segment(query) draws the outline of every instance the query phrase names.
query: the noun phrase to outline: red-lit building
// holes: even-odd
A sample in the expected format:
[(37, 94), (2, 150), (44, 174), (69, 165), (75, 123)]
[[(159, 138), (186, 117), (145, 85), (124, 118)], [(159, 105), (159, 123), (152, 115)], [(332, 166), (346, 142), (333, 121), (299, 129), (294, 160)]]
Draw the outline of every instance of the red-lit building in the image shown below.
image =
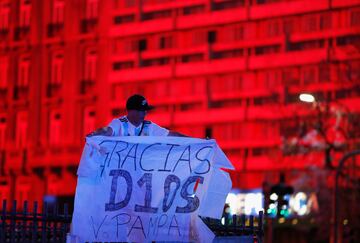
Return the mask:
[[(239, 188), (261, 187), (263, 182), (276, 183), (280, 171), (306, 171), (309, 165), (323, 166), (324, 152), (287, 155), (281, 148), (284, 140), (297, 136), (300, 122), (313, 122), (320, 115), (310, 106), (299, 103), (298, 97), (301, 92), (311, 92), (324, 104), (328, 106), (341, 103), (347, 113), (357, 118), (360, 113), (360, 2), (356, 0), (167, 0), (113, 0), (109, 1), (87, 0), (0, 0), (0, 198), (21, 200), (41, 200), (44, 195), (55, 195), (64, 200), (74, 194), (76, 183), (76, 173), (85, 134), (108, 123), (113, 117), (123, 114), (125, 100), (130, 94), (141, 93), (157, 108), (148, 118), (164, 126), (197, 137), (214, 137), (235, 166), (237, 171), (232, 173), (233, 186)], [(351, 137), (347, 140), (348, 149), (359, 147), (360, 129), (359, 120), (352, 120)]]

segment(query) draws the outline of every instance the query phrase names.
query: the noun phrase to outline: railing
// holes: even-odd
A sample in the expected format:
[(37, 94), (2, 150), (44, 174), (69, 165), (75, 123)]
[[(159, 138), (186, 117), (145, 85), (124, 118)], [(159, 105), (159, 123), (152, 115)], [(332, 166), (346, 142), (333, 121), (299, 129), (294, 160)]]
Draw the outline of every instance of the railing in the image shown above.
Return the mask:
[(71, 216), (68, 212), (68, 205), (64, 203), (63, 214), (59, 214), (59, 209), (57, 205), (50, 207), (45, 201), (41, 212), (38, 212), (38, 203), (34, 201), (31, 212), (29, 210), (29, 205), (27, 201), (24, 202), (23, 209), (21, 212), (17, 211), (17, 202), (13, 201), (11, 210), (7, 211), (8, 206), (6, 199), (2, 203), (0, 222), (0, 242), (39, 242), (43, 243), (48, 242), (66, 242), (66, 235), (70, 228)]
[[(50, 206), (48, 203), (44, 202), (41, 212), (38, 212), (38, 202), (34, 202), (31, 211), (29, 209), (29, 203), (25, 201), (21, 211), (17, 210), (17, 202), (13, 201), (10, 212), (8, 210), (9, 204), (3, 199), (0, 218), (0, 242), (33, 242), (40, 243), (51, 242), (66, 242), (66, 236), (70, 229), (70, 225), (72, 216), (69, 213), (67, 204), (64, 204), (62, 214), (59, 213), (59, 207), (55, 204)], [(227, 218), (222, 222), (216, 219), (202, 218), (203, 222), (216, 234), (215, 242), (262, 242), (264, 234), (263, 227), (263, 214), (262, 210), (257, 218), (251, 216), (247, 217), (244, 215), (239, 216), (235, 215)]]
[[(223, 224), (220, 220), (207, 218), (201, 218), (204, 222), (212, 231), (216, 236), (216, 242), (223, 242), (221, 241), (227, 242), (256, 242), (260, 243), (263, 242), (264, 231), (263, 228), (263, 211), (259, 211), (258, 219), (251, 215), (248, 218), (244, 215), (238, 216), (240, 215), (234, 215), (230, 218), (224, 218)], [(233, 240), (226, 241), (226, 237), (231, 237)], [(257, 224), (253, 223), (257, 220)]]

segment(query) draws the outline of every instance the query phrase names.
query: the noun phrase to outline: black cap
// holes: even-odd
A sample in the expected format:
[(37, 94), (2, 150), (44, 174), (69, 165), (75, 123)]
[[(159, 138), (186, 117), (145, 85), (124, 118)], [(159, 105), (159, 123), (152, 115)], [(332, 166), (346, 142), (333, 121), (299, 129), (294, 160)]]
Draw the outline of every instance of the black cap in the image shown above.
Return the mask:
[(130, 96), (127, 101), (126, 104), (126, 109), (129, 110), (134, 110), (145, 111), (153, 109), (154, 107), (149, 105), (146, 100), (145, 97), (142, 96), (137, 94), (133, 94), (135, 95)]

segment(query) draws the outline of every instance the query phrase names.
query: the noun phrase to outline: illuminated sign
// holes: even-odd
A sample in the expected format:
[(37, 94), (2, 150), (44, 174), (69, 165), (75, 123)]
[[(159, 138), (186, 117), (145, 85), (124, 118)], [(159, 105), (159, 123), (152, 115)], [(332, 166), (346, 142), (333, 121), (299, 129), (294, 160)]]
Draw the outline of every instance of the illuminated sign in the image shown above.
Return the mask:
[(237, 190), (233, 189), (228, 195), (226, 201), (230, 208), (230, 212), (229, 213), (233, 215), (234, 214), (239, 215), (243, 214), (248, 215), (258, 215), (259, 211), (264, 211), (263, 204), (263, 194), (261, 190), (262, 189), (246, 190)]

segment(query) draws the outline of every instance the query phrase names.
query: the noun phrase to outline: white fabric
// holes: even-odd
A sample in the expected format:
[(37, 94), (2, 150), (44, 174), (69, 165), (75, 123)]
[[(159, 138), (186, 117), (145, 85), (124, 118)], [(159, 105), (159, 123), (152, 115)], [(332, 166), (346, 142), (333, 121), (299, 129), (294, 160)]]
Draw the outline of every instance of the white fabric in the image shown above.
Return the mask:
[[(197, 215), (217, 218), (221, 216), (226, 197), (231, 187), (231, 181), (228, 174), (220, 168), (234, 169), (232, 165), (217, 145), (215, 140), (207, 140), (191, 138), (167, 137), (139, 137), (135, 136), (113, 137), (96, 136), (87, 138), (78, 170), (78, 184), (76, 190), (74, 211), (72, 225), (72, 236), (80, 242), (149, 242), (153, 241), (204, 242), (212, 242), (214, 235), (201, 220)], [(195, 193), (194, 191), (195, 181), (191, 179), (201, 180)], [(198, 200), (198, 203), (189, 203), (188, 200)], [(139, 206), (145, 206), (146, 210), (139, 210)]]
[[(166, 136), (169, 134), (169, 130), (158, 125), (152, 122), (150, 123), (152, 124), (148, 124), (149, 128), (149, 136)], [(124, 117), (117, 118), (112, 120), (108, 126), (112, 128), (113, 132), (112, 136), (122, 136), (123, 132), (122, 130), (123, 128), (122, 123), (119, 119), (124, 118), (127, 116), (122, 116)], [(137, 128), (131, 122), (127, 122), (128, 126), (128, 131), (130, 136), (138, 136), (142, 126), (142, 122)]]

